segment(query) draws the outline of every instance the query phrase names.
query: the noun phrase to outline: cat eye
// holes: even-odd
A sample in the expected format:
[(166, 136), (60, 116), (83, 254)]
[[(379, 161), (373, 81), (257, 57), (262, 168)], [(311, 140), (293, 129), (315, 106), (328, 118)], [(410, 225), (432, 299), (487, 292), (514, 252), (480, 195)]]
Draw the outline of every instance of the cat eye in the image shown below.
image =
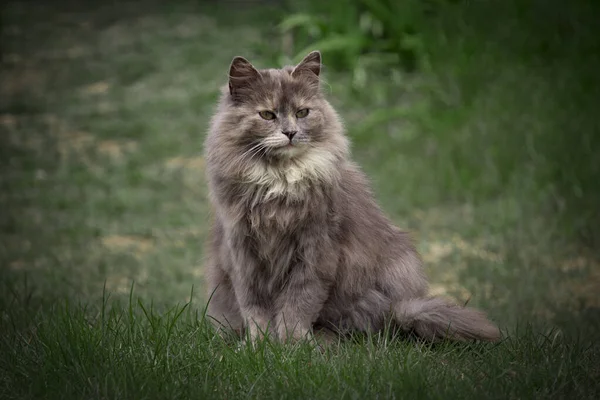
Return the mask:
[(259, 114), (261, 117), (262, 118), (266, 120), (272, 120), (276, 118), (275, 114), (273, 112), (269, 111), (260, 111)]
[(296, 112), (296, 117), (298, 118), (302, 118), (306, 117), (309, 113), (309, 109), (305, 108), (307, 109), (302, 109)]

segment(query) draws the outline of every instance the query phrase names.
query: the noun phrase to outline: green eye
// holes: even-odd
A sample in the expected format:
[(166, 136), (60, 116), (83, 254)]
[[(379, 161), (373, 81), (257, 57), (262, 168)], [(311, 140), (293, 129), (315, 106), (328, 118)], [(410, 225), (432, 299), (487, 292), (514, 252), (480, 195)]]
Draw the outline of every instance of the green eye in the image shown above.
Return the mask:
[(269, 111), (260, 111), (259, 114), (261, 117), (262, 118), (266, 120), (272, 120), (276, 118), (275, 114), (273, 112)]
[(302, 118), (306, 117), (309, 113), (309, 109), (305, 108), (307, 109), (302, 109), (296, 112), (296, 117), (298, 118)]

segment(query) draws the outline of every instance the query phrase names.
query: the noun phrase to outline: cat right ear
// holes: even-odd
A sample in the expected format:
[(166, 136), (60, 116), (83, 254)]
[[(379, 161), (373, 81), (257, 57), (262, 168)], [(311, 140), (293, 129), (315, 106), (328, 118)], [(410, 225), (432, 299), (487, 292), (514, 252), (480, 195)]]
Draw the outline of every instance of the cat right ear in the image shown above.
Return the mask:
[(313, 74), (318, 77), (320, 75), (321, 67), (321, 55), (320, 51), (316, 50), (309, 53), (293, 70), (292, 75), (304, 73), (308, 72)]
[(237, 56), (232, 60), (229, 71), (229, 91), (234, 101), (238, 101), (243, 98), (244, 90), (247, 89), (253, 80), (260, 78), (261, 75), (251, 63), (243, 57)]

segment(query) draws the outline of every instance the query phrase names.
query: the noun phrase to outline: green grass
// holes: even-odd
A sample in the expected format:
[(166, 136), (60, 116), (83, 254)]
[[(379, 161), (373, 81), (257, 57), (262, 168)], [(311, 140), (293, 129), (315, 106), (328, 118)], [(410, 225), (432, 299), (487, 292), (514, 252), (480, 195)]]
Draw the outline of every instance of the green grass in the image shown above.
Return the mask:
[[(424, 45), (417, 74), (373, 66), (358, 87), (352, 71), (328, 68), (325, 75), (330, 98), (346, 122), (356, 158), (368, 174), (381, 205), (397, 224), (414, 232), (435, 291), (486, 309), (508, 337), (499, 345), (449, 344), (431, 346), (408, 340), (357, 338), (318, 352), (308, 345), (285, 347), (263, 342), (256, 350), (229, 344), (214, 336), (203, 320), (203, 249), (209, 217), (202, 154), (204, 133), (232, 56), (242, 54), (261, 67), (272, 66), (272, 59), (284, 59), (280, 37), (268, 36), (286, 14), (274, 4), (228, 7), (210, 2), (145, 2), (140, 5), (9, 3), (2, 8), (2, 59), (0, 73), (0, 398), (261, 398), (390, 398), (595, 398), (599, 392), (599, 349), (594, 339), (600, 334), (599, 167), (600, 119), (595, 111), (600, 87), (596, 72), (600, 68), (593, 24), (595, 11), (579, 6), (545, 9), (546, 21), (575, 20), (579, 27), (556, 39), (553, 28), (536, 19), (536, 9), (522, 11), (514, 0), (490, 13), (487, 2), (448, 8), (418, 29)], [(334, 53), (323, 52), (326, 66)]]
[(157, 312), (151, 305), (135, 300), (132, 293), (129, 303), (84, 308), (69, 302), (60, 302), (45, 310), (17, 309), (19, 302), (12, 303), (13, 311), (3, 315), (4, 333), (1, 344), (0, 370), (2, 382), (1, 398), (134, 398), (138, 399), (189, 398), (304, 398), (319, 399), (342, 398), (593, 398), (597, 393), (597, 384), (591, 384), (598, 376), (598, 349), (554, 331), (543, 334), (526, 329), (495, 345), (442, 343), (433, 345), (411, 340), (397, 340), (384, 336), (359, 337), (328, 346), (322, 351), (308, 343), (285, 347), (264, 339), (253, 347), (245, 344), (233, 345), (216, 336), (202, 314), (189, 304)]

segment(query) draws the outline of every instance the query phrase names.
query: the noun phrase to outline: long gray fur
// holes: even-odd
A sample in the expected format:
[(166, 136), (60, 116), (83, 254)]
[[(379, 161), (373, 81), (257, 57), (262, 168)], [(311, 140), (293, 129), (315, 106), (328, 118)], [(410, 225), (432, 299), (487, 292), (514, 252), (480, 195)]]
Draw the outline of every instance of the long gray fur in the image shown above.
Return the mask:
[[(240, 334), (247, 330), (252, 339), (265, 332), (281, 340), (301, 339), (320, 327), (343, 333), (355, 331), (374, 332), (381, 330), (390, 321), (398, 328), (414, 331), (423, 338), (433, 340), (444, 338), (459, 340), (475, 339), (493, 341), (499, 339), (499, 330), (481, 311), (456, 305), (444, 299), (428, 297), (428, 286), (419, 255), (408, 234), (394, 226), (377, 205), (365, 176), (350, 157), (348, 140), (338, 116), (320, 90), (321, 55), (313, 51), (298, 66), (279, 69), (258, 70), (242, 57), (235, 57), (229, 70), (229, 84), (224, 90), (205, 142), (207, 173), (214, 219), (207, 251), (206, 275), (210, 300), (207, 313), (221, 326), (229, 328)], [(260, 111), (272, 111), (274, 118), (265, 120)], [(309, 115), (300, 117), (299, 111), (306, 109)]]

